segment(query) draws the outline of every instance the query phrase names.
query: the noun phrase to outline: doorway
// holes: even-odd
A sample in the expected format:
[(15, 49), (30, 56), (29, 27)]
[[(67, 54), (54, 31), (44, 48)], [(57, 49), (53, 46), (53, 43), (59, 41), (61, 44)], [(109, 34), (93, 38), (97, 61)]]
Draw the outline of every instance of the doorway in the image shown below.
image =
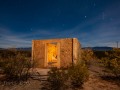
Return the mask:
[(47, 43), (47, 49), (46, 53), (47, 59), (47, 67), (59, 67), (59, 48), (57, 47), (59, 47), (58, 43)]

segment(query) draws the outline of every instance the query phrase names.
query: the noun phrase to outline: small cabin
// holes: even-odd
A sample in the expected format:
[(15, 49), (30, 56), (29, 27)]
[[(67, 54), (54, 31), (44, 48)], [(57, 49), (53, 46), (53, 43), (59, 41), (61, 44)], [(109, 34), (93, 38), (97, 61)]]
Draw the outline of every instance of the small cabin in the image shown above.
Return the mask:
[(32, 60), (36, 62), (38, 68), (43, 68), (58, 67), (58, 68), (62, 67), (66, 67), (70, 65), (71, 64), (75, 64), (77, 61), (79, 57), (80, 53), (80, 44), (77, 38), (65, 38), (61, 39), (54, 39), (38, 40), (32, 40)]

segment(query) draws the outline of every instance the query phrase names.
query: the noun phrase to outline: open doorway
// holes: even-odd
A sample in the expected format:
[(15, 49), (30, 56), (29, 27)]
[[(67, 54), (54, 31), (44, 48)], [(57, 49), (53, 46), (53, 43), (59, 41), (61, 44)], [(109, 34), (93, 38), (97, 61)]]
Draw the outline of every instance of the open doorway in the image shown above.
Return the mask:
[(47, 61), (47, 67), (59, 67), (59, 48), (58, 43), (47, 43), (46, 47), (47, 45), (46, 49), (47, 47), (46, 51), (47, 49), (46, 53), (47, 59), (46, 57)]

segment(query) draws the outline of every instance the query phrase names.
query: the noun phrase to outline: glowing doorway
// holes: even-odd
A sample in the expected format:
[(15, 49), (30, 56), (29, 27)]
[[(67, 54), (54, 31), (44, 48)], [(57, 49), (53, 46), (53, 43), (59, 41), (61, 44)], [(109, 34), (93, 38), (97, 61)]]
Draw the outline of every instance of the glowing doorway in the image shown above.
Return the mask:
[(46, 51), (47, 55), (47, 66), (50, 67), (58, 67), (59, 65), (59, 58), (57, 57), (59, 57), (58, 53), (59, 55), (58, 51), (59, 52), (58, 48), (58, 44), (56, 43), (47, 43), (47, 53)]

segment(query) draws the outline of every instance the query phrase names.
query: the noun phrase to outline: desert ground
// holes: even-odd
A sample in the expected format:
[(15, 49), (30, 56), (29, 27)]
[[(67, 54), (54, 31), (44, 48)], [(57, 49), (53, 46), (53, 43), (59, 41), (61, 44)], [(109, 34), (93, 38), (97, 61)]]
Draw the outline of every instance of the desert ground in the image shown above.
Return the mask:
[[(90, 64), (89, 71), (89, 78), (83, 85), (83, 87), (78, 89), (79, 90), (120, 90), (120, 86), (119, 81), (120, 79), (107, 79), (107, 77), (105, 78), (101, 77), (106, 74), (103, 72), (103, 68), (101, 67), (97, 61), (98, 60), (92, 60)], [(0, 85), (0, 90), (41, 90), (42, 84), (44, 81), (39, 80), (41, 79), (34, 79), (30, 78), (28, 81), (19, 83), (20, 84), (9, 82), (1, 82)], [(42, 74), (46, 74), (48, 72), (46, 71), (50, 71), (47, 69), (42, 69), (38, 71), (42, 73)], [(70, 88), (66, 89), (69, 90), (73, 90)]]
[(99, 63), (95, 60), (94, 59), (91, 63), (89, 70), (90, 75), (89, 76), (89, 80), (88, 81), (84, 83), (83, 88), (83, 90), (120, 90), (120, 85), (117, 81), (113, 80), (111, 80), (103, 79), (102, 76), (104, 76), (105, 73), (103, 72), (103, 68), (99, 66)]

